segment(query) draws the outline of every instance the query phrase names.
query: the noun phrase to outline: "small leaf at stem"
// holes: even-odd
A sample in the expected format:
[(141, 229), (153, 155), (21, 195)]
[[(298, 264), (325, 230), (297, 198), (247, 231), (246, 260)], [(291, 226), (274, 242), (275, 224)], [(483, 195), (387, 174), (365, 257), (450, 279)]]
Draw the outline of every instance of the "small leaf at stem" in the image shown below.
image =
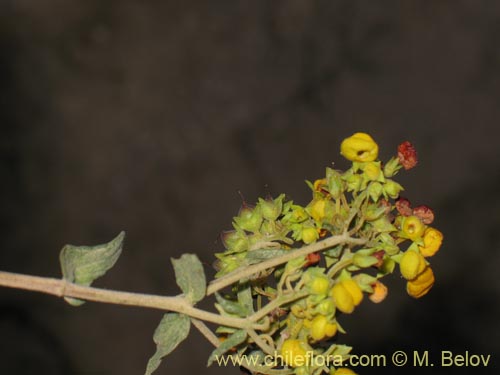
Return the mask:
[(244, 284), (239, 284), (238, 289), (239, 287), (237, 294), (238, 301), (241, 305), (245, 307), (249, 313), (253, 313), (255, 311), (254, 310), (251, 286), (247, 283), (242, 283)]
[(201, 300), (206, 294), (206, 280), (203, 267), (197, 256), (193, 254), (184, 254), (178, 259), (172, 259), (172, 263), (174, 268), (177, 283), (188, 300), (193, 304)]
[(216, 348), (211, 354), (208, 360), (207, 366), (210, 366), (217, 358), (221, 356), (229, 350), (245, 341), (247, 334), (245, 330), (239, 330), (231, 335)]
[(163, 358), (173, 351), (188, 335), (190, 330), (190, 318), (184, 314), (172, 313), (166, 313), (163, 317), (155, 331), (153, 339), (157, 346), (155, 354), (149, 359), (146, 370), (145, 375), (150, 375), (158, 368)]
[[(62, 248), (60, 255), (60, 263), (64, 279), (75, 284), (87, 286), (91, 285), (93, 281), (102, 276), (111, 268), (112, 268), (121, 254), (125, 233), (123, 231), (116, 237), (108, 243), (95, 246), (81, 246), (67, 245)], [(66, 297), (65, 300), (72, 305), (78, 306), (86, 302), (78, 299)]]
[(215, 293), (216, 300), (225, 313), (232, 315), (236, 315), (240, 317), (247, 317), (250, 313), (246, 306), (242, 305), (238, 300), (238, 302), (227, 299), (222, 296), (218, 293)]

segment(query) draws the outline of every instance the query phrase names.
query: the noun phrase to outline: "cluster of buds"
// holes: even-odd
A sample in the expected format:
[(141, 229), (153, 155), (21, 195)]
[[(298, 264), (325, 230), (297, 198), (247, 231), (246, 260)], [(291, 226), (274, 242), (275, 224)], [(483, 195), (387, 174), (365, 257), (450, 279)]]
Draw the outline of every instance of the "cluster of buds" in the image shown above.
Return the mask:
[[(434, 219), (434, 212), (427, 206), (412, 207), (409, 201), (400, 197), (403, 187), (392, 178), (402, 169), (408, 170), (416, 166), (418, 158), (414, 147), (407, 141), (400, 145), (395, 156), (385, 163), (378, 160), (379, 147), (369, 134), (357, 133), (341, 142), (341, 154), (353, 164), (344, 172), (327, 167), (325, 176), (307, 184), (312, 192), (312, 200), (305, 205), (299, 205), (281, 195), (276, 198), (260, 199), (254, 207), (245, 204), (233, 221), (233, 230), (222, 235), (225, 251), (217, 254), (218, 278), (250, 266), (320, 242), (327, 244), (330, 237), (346, 236), (359, 242), (346, 241), (334, 246), (318, 247), (318, 251), (290, 260), (285, 264), (241, 281), (228, 295), (218, 298), (218, 308), (223, 314), (244, 317), (249, 315), (248, 301), (241, 302), (242, 288), (247, 288), (253, 300), (252, 307), (283, 300), (289, 301), (279, 306), (279, 317), (272, 311), (267, 315), (268, 329), (262, 332), (268, 345), (280, 353), (292, 374), (315, 375), (327, 371), (333, 374), (354, 374), (351, 370), (337, 365), (323, 366), (303, 363), (307, 352), (325, 356), (335, 354), (348, 355), (350, 347), (336, 344), (338, 333), (345, 333), (339, 322), (340, 315), (353, 313), (367, 295), (370, 302), (379, 303), (385, 299), (389, 289), (379, 280), (393, 271), (398, 263), (403, 278), (407, 281), (407, 293), (416, 298), (424, 296), (433, 286), (435, 278), (428, 261), (440, 248), (443, 238), (442, 233), (430, 225)], [(251, 340), (239, 348), (240, 352), (259, 350), (259, 340)], [(219, 332), (225, 334), (233, 332), (226, 327), (220, 327)]]

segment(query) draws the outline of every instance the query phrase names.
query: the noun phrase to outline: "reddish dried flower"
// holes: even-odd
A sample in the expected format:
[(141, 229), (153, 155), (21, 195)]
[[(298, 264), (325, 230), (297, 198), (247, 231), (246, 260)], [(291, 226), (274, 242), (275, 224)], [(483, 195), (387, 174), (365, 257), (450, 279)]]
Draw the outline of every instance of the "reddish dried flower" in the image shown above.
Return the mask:
[(413, 215), (413, 211), (411, 208), (411, 204), (409, 200), (404, 198), (399, 198), (395, 203), (396, 208), (399, 213), (403, 216), (409, 216)]
[(403, 167), (407, 170), (411, 169), (417, 165), (418, 161), (417, 153), (413, 145), (409, 141), (405, 141), (398, 146), (398, 155), (399, 161)]
[(391, 210), (392, 207), (390, 202), (387, 200), (383, 198), (379, 200), (379, 202), (380, 206), (385, 208), (385, 214), (389, 214)]
[(423, 223), (427, 225), (431, 224), (434, 220), (434, 214), (432, 209), (427, 206), (423, 205), (419, 206), (418, 206), (413, 209), (413, 215), (417, 216), (422, 222)]
[(378, 250), (371, 255), (376, 258), (377, 258), (378, 262), (375, 264), (373, 265), (377, 268), (379, 268), (383, 265), (385, 252), (384, 250)]
[(311, 253), (306, 256), (307, 262), (305, 265), (305, 267), (307, 267), (314, 264), (318, 263), (320, 260), (320, 254), (318, 253)]

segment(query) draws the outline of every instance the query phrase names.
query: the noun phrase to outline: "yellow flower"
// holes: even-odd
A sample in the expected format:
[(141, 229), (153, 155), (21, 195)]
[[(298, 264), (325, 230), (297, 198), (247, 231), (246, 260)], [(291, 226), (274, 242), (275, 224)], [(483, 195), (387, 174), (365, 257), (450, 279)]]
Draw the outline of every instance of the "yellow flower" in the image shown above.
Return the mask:
[(307, 356), (311, 357), (313, 353), (305, 348), (305, 343), (297, 339), (289, 339), (284, 341), (281, 350), (281, 355), (285, 363), (290, 366), (295, 367), (299, 367), (305, 365), (307, 361)]
[(310, 244), (314, 242), (319, 238), (319, 234), (317, 229), (312, 227), (307, 227), (302, 230), (302, 232), (301, 237), (303, 242), (306, 244)]
[(339, 368), (335, 371), (330, 373), (332, 374), (330, 375), (357, 375), (355, 372), (350, 369), (346, 368)]
[(378, 146), (372, 138), (371, 136), (365, 133), (354, 133), (351, 137), (344, 139), (341, 145), (341, 154), (347, 159), (351, 161), (358, 162), (368, 162), (376, 160), (378, 155)]
[(316, 199), (311, 203), (310, 210), (310, 214), (313, 219), (318, 222), (321, 222), (322, 220), (325, 216), (326, 200), (322, 199)]
[(318, 179), (314, 181), (313, 185), (314, 191), (321, 191), (322, 187), (323, 186), (327, 185), (327, 181), (324, 177), (323, 179)]
[(341, 311), (348, 314), (353, 312), (355, 305), (352, 296), (346, 288), (341, 283), (337, 283), (339, 284), (334, 285), (331, 291), (331, 295), (337, 308)]
[(356, 306), (360, 304), (363, 298), (363, 294), (362, 291), (359, 286), (354, 280), (350, 279), (342, 281), (343, 286), (346, 288), (351, 295), (353, 299), (354, 305)]
[(335, 284), (331, 290), (331, 295), (336, 306), (339, 310), (345, 313), (352, 313), (355, 306), (359, 305), (363, 298), (363, 294), (360, 288), (356, 282), (352, 280), (344, 280), (336, 284)]
[(428, 292), (432, 287), (435, 281), (435, 278), (431, 267), (426, 267), (424, 271), (413, 280), (407, 282), (407, 293), (411, 296), (415, 298), (419, 298), (423, 296), (428, 293)]
[(415, 240), (419, 238), (424, 234), (425, 230), (425, 226), (418, 217), (414, 216), (403, 217), (402, 226), (402, 230), (405, 235), (411, 240)]
[(322, 340), (326, 337), (330, 337), (334, 336), (337, 331), (337, 327), (336, 324), (329, 322), (327, 318), (323, 315), (318, 315), (312, 320), (310, 328), (310, 333), (312, 338), (316, 341)]
[(400, 262), (400, 270), (403, 277), (408, 280), (412, 280), (416, 278), (420, 274), (423, 272), (427, 265), (425, 260), (423, 256), (419, 253), (415, 251), (409, 250), (402, 255)]
[(372, 286), (373, 289), (373, 293), (369, 295), (369, 299), (373, 302), (375, 303), (379, 303), (383, 301), (386, 297), (388, 293), (388, 288), (381, 282), (377, 280)]
[(424, 246), (419, 246), (419, 250), (424, 257), (429, 257), (434, 255), (438, 251), (441, 246), (443, 239), (443, 234), (438, 230), (434, 228), (427, 228), (424, 234), (423, 240), (424, 242)]

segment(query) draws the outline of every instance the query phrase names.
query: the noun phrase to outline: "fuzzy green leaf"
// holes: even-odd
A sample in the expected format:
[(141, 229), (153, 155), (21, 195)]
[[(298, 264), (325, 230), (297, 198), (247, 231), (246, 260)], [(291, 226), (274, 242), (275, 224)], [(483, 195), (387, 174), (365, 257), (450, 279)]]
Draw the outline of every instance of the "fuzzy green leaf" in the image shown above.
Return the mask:
[(239, 285), (239, 291), (238, 289), (237, 295), (238, 301), (240, 305), (244, 306), (249, 313), (253, 313), (254, 311), (252, 292), (250, 285), (248, 283), (244, 283)]
[(188, 335), (190, 330), (190, 318), (184, 314), (172, 313), (166, 313), (163, 317), (155, 331), (153, 339), (157, 346), (155, 354), (149, 359), (146, 370), (145, 375), (150, 375), (158, 368), (163, 358), (173, 351)]
[(365, 268), (370, 267), (375, 264), (379, 262), (378, 258), (377, 258), (373, 256), (356, 253), (353, 257), (353, 264), (361, 268)]
[[(95, 246), (81, 246), (67, 245), (62, 248), (60, 255), (60, 261), (63, 277), (67, 281), (80, 285), (89, 286), (93, 281), (102, 276), (115, 264), (121, 253), (125, 235), (125, 231), (121, 233), (111, 241), (107, 243)], [(79, 306), (86, 301), (68, 297), (64, 299), (69, 303), (75, 306)]]
[(183, 292), (186, 298), (193, 304), (201, 300), (206, 294), (206, 279), (203, 267), (197, 256), (193, 254), (184, 254), (178, 259), (172, 259), (172, 263), (174, 268), (177, 283)]
[(247, 336), (247, 332), (243, 330), (239, 330), (231, 335), (216, 348), (211, 354), (208, 360), (207, 366), (210, 366), (217, 358), (221, 356), (229, 350), (234, 347), (244, 342)]
[(249, 265), (252, 264), (261, 262), (265, 260), (277, 257), (285, 254), (290, 251), (279, 249), (258, 249), (260, 250), (255, 250), (247, 252), (246, 255), (246, 261), (247, 259)]
[(225, 312), (228, 314), (232, 315), (236, 315), (240, 317), (244, 317), (248, 316), (250, 312), (249, 311), (245, 306), (238, 302), (234, 301), (232, 301), (223, 297), (218, 293), (215, 293), (216, 300), (223, 310)]

